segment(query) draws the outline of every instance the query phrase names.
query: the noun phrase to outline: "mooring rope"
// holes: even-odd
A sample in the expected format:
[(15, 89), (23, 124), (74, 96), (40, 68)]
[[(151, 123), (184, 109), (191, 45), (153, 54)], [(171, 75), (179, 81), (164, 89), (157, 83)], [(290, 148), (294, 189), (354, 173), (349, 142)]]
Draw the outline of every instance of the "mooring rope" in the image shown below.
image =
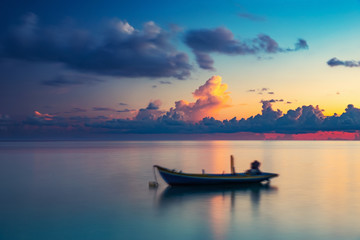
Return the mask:
[(154, 164), (153, 169), (153, 171), (156, 184), (157, 183), (158, 183), (156, 175), (156, 169), (155, 171), (156, 166)]

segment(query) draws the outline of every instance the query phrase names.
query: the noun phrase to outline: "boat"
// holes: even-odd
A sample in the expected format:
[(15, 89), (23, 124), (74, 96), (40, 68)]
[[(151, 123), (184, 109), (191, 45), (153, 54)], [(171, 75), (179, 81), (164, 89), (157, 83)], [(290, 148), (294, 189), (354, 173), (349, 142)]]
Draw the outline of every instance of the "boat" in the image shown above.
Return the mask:
[(244, 173), (235, 173), (234, 160), (232, 155), (231, 158), (231, 173), (213, 174), (208, 174), (203, 171), (203, 173), (184, 173), (181, 171), (172, 170), (158, 165), (154, 165), (153, 168), (158, 170), (161, 176), (167, 184), (172, 186), (177, 185), (204, 185), (227, 184), (247, 184), (260, 183), (265, 181), (269, 182), (271, 178), (279, 177), (279, 175), (275, 173), (263, 172), (259, 171), (255, 173), (251, 173), (251, 170)]

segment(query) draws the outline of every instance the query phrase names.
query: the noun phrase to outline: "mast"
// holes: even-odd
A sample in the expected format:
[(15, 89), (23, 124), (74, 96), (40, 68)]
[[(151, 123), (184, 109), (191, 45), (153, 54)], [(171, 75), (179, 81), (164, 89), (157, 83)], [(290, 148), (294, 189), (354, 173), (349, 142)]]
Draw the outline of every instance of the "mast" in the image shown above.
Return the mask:
[(230, 165), (231, 169), (231, 174), (235, 174), (235, 171), (234, 158), (232, 154), (230, 157), (230, 163), (231, 167)]

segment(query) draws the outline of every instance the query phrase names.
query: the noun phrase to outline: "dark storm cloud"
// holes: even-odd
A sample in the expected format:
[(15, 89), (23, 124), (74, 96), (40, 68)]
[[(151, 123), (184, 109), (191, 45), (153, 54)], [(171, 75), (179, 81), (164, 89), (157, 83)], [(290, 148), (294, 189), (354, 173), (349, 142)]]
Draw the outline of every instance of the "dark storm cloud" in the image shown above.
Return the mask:
[(263, 53), (272, 53), (296, 51), (309, 48), (306, 41), (300, 38), (295, 44), (294, 48), (281, 48), (276, 41), (269, 36), (264, 34), (259, 34), (256, 38), (246, 41), (242, 41), (235, 39), (233, 33), (228, 29), (224, 27), (219, 27), (212, 29), (204, 29), (190, 30), (186, 32), (184, 41), (192, 50), (196, 57), (197, 62), (200, 67), (204, 69), (213, 70), (213, 64), (214, 62), (210, 55), (212, 53), (218, 53), (230, 55), (247, 55)]
[[(0, 51), (0, 56), (4, 58), (10, 58), (30, 61), (63, 63), (66, 67), (84, 72), (90, 72), (103, 75), (107, 75), (123, 77), (173, 77), (179, 79), (185, 79), (190, 76), (191, 67), (186, 53), (177, 51), (171, 41), (172, 33), (161, 28), (153, 22), (145, 22), (142, 29), (136, 29), (125, 21), (114, 20), (109, 23), (106, 31), (100, 36), (87, 30), (61, 27), (50, 27), (39, 24), (39, 20), (35, 14), (30, 13), (23, 18), (22, 24), (9, 30), (5, 38), (1, 41), (2, 51)], [(70, 84), (82, 84), (82, 81), (74, 80), (60, 79), (45, 81), (44, 84), (54, 86)]]
[(360, 61), (349, 60), (347, 61), (343, 61), (336, 58), (333, 58), (329, 60), (328, 59), (327, 64), (331, 67), (339, 66), (352, 67), (359, 67), (360, 65)]

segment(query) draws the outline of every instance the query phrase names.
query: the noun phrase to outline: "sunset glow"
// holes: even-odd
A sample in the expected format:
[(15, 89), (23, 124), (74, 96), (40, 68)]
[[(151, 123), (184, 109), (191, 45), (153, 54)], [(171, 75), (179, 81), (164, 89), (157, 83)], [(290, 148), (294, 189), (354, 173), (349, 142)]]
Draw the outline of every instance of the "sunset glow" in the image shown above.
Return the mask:
[[(298, 7), (289, 9), (281, 2), (276, 1), (272, 4), (265, 1), (215, 4), (201, 1), (193, 5), (178, 2), (168, 3), (125, 3), (110, 1), (105, 7), (96, 3), (88, 4), (89, 12), (81, 13), (74, 12), (70, 4), (23, 4), (21, 8), (14, 8), (9, 4), (2, 8), (5, 21), (1, 21), (0, 44), (0, 71), (2, 76), (0, 92), (0, 139), (59, 137), (59, 130), (63, 138), (95, 138), (100, 134), (103, 138), (126, 139), (135, 134), (137, 139), (161, 138), (165, 135), (172, 140), (186, 135), (189, 140), (204, 133), (206, 139), (232, 139), (237, 135), (241, 139), (267, 139), (317, 140), (334, 139), (357, 140), (360, 129), (360, 112), (357, 88), (360, 62), (356, 54), (358, 34), (357, 25), (359, 16), (353, 12), (360, 6), (354, 2), (341, 5), (331, 2), (324, 6), (319, 2), (309, 4), (302, 2), (294, 3)], [(179, 10), (186, 6), (186, 16)], [(135, 15), (138, 8), (147, 10)]]
[(228, 103), (230, 100), (229, 92), (226, 92), (227, 88), (227, 84), (223, 84), (221, 76), (212, 76), (205, 84), (200, 86), (193, 94), (196, 101), (190, 103), (184, 100), (182, 100), (175, 102), (175, 110), (183, 114), (185, 120), (195, 122), (199, 121), (205, 117), (210, 116), (215, 116), (220, 110), (229, 106)]

